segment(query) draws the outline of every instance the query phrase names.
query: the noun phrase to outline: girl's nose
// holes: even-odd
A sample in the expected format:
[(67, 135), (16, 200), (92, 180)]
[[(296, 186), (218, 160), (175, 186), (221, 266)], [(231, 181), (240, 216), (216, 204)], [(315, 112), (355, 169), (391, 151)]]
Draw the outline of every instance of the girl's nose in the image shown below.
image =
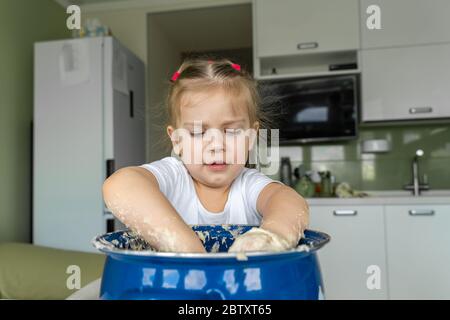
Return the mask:
[(207, 151), (212, 152), (218, 153), (219, 152), (223, 152), (225, 149), (224, 142), (223, 138), (222, 141), (218, 141), (218, 139), (214, 139), (209, 142), (208, 142), (206, 147)]
[(214, 152), (223, 151), (225, 148), (224, 144), (225, 142), (225, 138), (224, 133), (219, 130), (214, 130), (212, 131), (207, 133), (207, 134), (204, 138), (204, 144), (206, 145), (206, 149), (209, 151), (216, 151)]

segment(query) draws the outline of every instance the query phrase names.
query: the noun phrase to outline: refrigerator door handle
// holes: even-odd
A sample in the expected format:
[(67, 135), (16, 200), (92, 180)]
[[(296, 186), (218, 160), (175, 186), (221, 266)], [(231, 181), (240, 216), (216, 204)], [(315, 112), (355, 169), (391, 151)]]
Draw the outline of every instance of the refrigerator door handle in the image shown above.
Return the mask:
[(115, 170), (115, 166), (114, 159), (107, 159), (106, 162), (106, 179), (113, 174)]
[(108, 233), (113, 232), (115, 231), (115, 227), (114, 220), (113, 218), (111, 219), (107, 219), (106, 222), (106, 232)]
[(130, 118), (133, 118), (134, 116), (134, 93), (131, 89), (129, 92), (129, 100), (130, 114)]

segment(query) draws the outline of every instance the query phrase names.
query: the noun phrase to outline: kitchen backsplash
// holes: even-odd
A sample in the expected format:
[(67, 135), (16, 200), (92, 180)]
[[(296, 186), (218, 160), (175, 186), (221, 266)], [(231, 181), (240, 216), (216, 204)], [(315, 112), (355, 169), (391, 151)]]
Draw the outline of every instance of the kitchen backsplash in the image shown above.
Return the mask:
[[(420, 176), (427, 174), (431, 189), (450, 189), (450, 127), (446, 124), (435, 124), (433, 125), (409, 125), (377, 127), (359, 127), (359, 139), (345, 142), (297, 146), (281, 146), (280, 151), (280, 156), (290, 156), (293, 169), (303, 163), (306, 170), (330, 170), (332, 175), (336, 176), (336, 182), (348, 182), (354, 188), (360, 190), (401, 190), (405, 184), (409, 184), (412, 178), (411, 169), (412, 160), (417, 149), (422, 149), (426, 153), (420, 158), (419, 163)], [(361, 152), (361, 142), (371, 139), (385, 139), (391, 142), (391, 151), (385, 153), (369, 154)], [(278, 179), (279, 173), (271, 177)]]

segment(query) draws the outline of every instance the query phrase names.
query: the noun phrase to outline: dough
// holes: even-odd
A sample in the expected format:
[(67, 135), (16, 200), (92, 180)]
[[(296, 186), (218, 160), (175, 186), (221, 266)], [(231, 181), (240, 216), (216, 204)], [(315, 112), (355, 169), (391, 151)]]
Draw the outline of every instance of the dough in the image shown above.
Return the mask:
[(271, 232), (261, 228), (254, 227), (237, 238), (233, 244), (229, 249), (229, 252), (236, 252), (259, 251), (273, 251), (271, 252), (284, 251), (292, 248), (291, 247), (287, 240)]

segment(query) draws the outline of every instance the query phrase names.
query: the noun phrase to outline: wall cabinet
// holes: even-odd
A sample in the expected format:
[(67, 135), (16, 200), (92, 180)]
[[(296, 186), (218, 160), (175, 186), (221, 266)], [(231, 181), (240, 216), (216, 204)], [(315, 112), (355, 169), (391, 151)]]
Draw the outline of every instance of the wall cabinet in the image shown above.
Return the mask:
[[(435, 0), (431, 1), (415, 0), (360, 0), (361, 20), (361, 45), (363, 49), (374, 48), (400, 46), (407, 46), (429, 44), (444, 42), (450, 42), (450, 1), (446, 0)], [(381, 29), (377, 30), (371, 30), (367, 28), (366, 23), (368, 15), (366, 11), (370, 5), (376, 5), (380, 7)]]
[(347, 50), (355, 50), (359, 48), (359, 13), (358, 0), (342, 0), (338, 1), (320, 0), (286, 0), (282, 1), (264, 0), (254, 0), (254, 4), (255, 36), (256, 53), (258, 57), (265, 57), (289, 55)]
[[(384, 230), (384, 223), (383, 206), (361, 206), (337, 208), (333, 206), (311, 206), (310, 211), (311, 229), (319, 230), (329, 234), (332, 239), (325, 247), (318, 251), (318, 255), (323, 276), (325, 296), (326, 299), (387, 299), (387, 291), (385, 251), (384, 242), (385, 237)], [(380, 289), (369, 290), (366, 283), (369, 276), (367, 272), (368, 267), (374, 265), (379, 266), (381, 273)]]
[(389, 290), (391, 299), (450, 299), (450, 205), (428, 206), (421, 205), (419, 206), (386, 206), (387, 255), (389, 279)]
[(362, 72), (362, 121), (373, 121), (406, 120), (442, 118), (450, 117), (450, 44), (433, 45), (410, 47), (366, 50), (362, 50), (361, 54)]

